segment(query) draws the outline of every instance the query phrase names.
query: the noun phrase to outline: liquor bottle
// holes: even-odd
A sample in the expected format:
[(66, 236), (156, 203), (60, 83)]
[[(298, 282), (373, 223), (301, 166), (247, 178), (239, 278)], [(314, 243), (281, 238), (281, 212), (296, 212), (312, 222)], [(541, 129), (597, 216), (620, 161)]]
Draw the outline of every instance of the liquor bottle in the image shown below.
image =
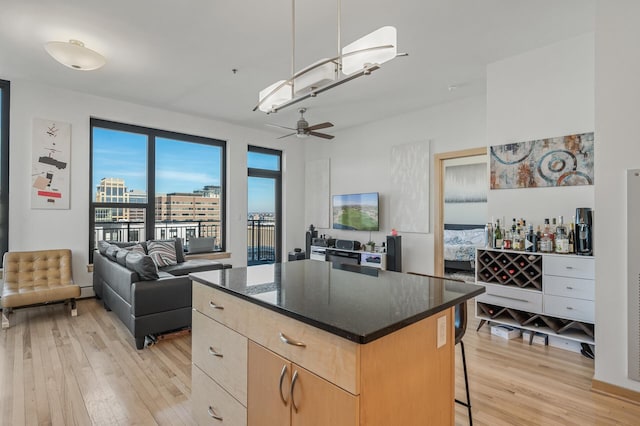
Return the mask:
[(534, 233), (532, 224), (530, 224), (528, 233), (526, 236), (525, 247), (525, 251), (530, 252), (536, 252), (538, 248), (538, 239), (536, 233)]
[(498, 218), (496, 221), (496, 225), (494, 233), (494, 247), (497, 249), (502, 249), (503, 247), (503, 239), (502, 232), (500, 228), (500, 221)]
[(516, 229), (512, 234), (512, 244), (513, 250), (521, 250), (521, 242), (522, 242), (520, 233), (518, 228), (516, 228)]
[(485, 225), (484, 236), (485, 244), (485, 248), (493, 248), (493, 240), (494, 242), (493, 234), (494, 232), (492, 223), (488, 223)]
[(503, 249), (512, 249), (512, 234), (511, 230), (507, 228), (505, 231), (503, 238)]
[(555, 234), (555, 252), (564, 254), (569, 253), (569, 241), (565, 226), (563, 224), (563, 216), (559, 216)]
[(542, 234), (541, 229), (539, 224), (537, 227), (536, 233), (537, 239), (537, 251), (540, 252), (541, 250), (540, 246), (542, 237)]
[(512, 221), (512, 225), (511, 229), (512, 233), (515, 233), (517, 228), (516, 218), (513, 218)]
[(568, 241), (569, 247), (569, 253), (575, 253), (575, 237), (574, 224), (572, 221), (570, 224), (570, 228), (568, 237), (569, 243)]
[(548, 253), (553, 251), (553, 247), (552, 242), (550, 237), (549, 220), (547, 217), (544, 221), (544, 229), (542, 235), (540, 246), (540, 251), (543, 252)]
[(552, 242), (552, 246), (551, 250), (552, 252), (555, 251), (555, 243), (556, 245), (555, 238), (556, 226), (557, 226), (555, 217), (551, 219), (550, 231), (549, 236)]

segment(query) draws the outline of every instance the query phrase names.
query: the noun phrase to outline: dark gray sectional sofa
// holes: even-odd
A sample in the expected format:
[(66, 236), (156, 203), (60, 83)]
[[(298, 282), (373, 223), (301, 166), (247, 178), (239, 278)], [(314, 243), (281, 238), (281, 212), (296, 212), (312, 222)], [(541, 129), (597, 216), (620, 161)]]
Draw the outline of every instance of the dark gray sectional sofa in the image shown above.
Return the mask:
[(157, 269), (150, 256), (129, 250), (125, 248), (136, 243), (112, 243), (100, 241), (93, 260), (93, 286), (96, 297), (103, 300), (105, 308), (114, 312), (127, 327), (134, 337), (137, 350), (144, 348), (145, 336), (190, 327), (191, 321), (192, 290), (188, 273), (222, 269), (224, 264), (212, 260), (204, 259), (193, 259), (185, 260), (180, 239), (175, 241), (178, 264)]

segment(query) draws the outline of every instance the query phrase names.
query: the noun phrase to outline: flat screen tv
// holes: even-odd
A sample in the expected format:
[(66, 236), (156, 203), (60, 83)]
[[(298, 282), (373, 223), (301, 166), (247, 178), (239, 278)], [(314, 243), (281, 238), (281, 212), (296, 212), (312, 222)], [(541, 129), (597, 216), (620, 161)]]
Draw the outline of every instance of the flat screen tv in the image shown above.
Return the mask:
[(332, 207), (333, 214), (333, 229), (365, 231), (379, 231), (379, 219), (378, 192), (372, 193), (351, 194), (341, 195), (334, 195)]

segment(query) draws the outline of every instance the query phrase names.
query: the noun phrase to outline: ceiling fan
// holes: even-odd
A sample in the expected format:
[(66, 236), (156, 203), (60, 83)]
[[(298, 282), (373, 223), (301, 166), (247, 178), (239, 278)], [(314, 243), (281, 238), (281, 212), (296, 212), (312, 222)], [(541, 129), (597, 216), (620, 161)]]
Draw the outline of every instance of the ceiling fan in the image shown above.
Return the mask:
[(316, 132), (316, 130), (327, 128), (333, 126), (333, 124), (329, 122), (326, 122), (309, 126), (309, 123), (305, 120), (304, 115), (306, 108), (299, 108), (300, 118), (297, 122), (296, 128), (292, 128), (273, 124), (266, 124), (270, 126), (291, 130), (295, 132), (277, 138), (279, 139), (295, 135), (300, 138), (304, 138), (310, 135), (326, 139), (333, 139), (335, 136), (324, 133)]

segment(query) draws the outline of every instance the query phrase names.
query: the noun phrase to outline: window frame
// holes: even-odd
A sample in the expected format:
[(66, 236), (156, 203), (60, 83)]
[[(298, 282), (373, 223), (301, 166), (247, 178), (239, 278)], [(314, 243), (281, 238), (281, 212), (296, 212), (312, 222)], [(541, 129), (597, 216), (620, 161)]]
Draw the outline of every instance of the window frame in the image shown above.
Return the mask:
[(247, 177), (270, 178), (275, 180), (275, 213), (276, 217), (275, 224), (277, 232), (275, 236), (276, 240), (275, 263), (280, 263), (282, 260), (282, 195), (283, 166), (282, 162), (283, 152), (279, 150), (251, 145), (248, 145), (247, 151), (247, 155), (252, 152), (276, 156), (279, 158), (278, 165), (278, 170), (255, 168), (247, 167)]
[[(0, 79), (0, 89), (2, 92), (1, 103), (2, 101), (0, 121), (2, 125), (0, 128), (0, 182), (1, 186), (0, 195), (0, 216), (3, 220), (0, 220), (0, 259), (4, 258), (4, 253), (8, 251), (9, 239), (9, 137), (10, 115), (10, 81)], [(2, 260), (0, 261), (1, 266)]]
[[(90, 117), (90, 144), (89, 195), (90, 201), (89, 216), (89, 253), (90, 263), (93, 259), (93, 252), (95, 245), (95, 212), (97, 208), (139, 208), (145, 210), (145, 221), (144, 228), (147, 239), (155, 238), (156, 196), (155, 186), (156, 166), (156, 138), (172, 139), (180, 142), (195, 143), (221, 148), (220, 175), (220, 189), (221, 193), (220, 212), (220, 238), (219, 251), (224, 252), (227, 246), (226, 227), (227, 185), (226, 179), (227, 157), (226, 141), (217, 139), (158, 129), (106, 120), (94, 117)], [(147, 135), (147, 203), (102, 203), (95, 202), (93, 191), (93, 174), (94, 128), (98, 128)]]

